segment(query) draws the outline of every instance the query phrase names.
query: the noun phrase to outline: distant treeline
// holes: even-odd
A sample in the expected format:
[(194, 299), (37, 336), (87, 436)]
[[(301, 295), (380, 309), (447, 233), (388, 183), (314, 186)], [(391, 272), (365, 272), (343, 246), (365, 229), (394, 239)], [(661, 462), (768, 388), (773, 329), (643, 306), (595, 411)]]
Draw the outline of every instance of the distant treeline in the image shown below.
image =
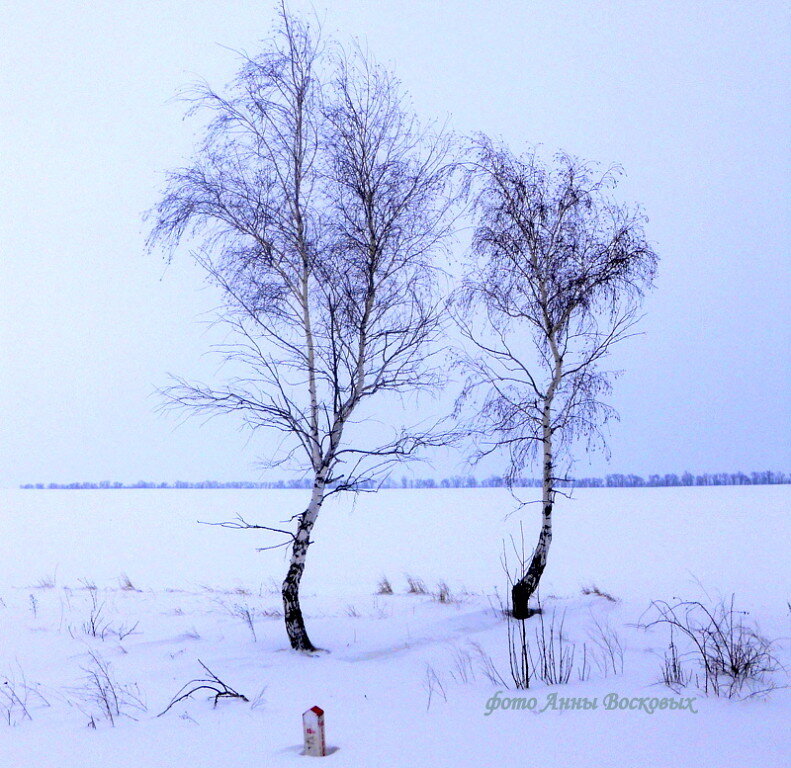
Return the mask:
[[(609, 474), (602, 478), (570, 478), (557, 480), (556, 487), (663, 487), (686, 486), (759, 485), (791, 484), (791, 475), (782, 472), (764, 471), (749, 473), (708, 473), (696, 476), (687, 471), (682, 474), (649, 475), (647, 479), (639, 475)], [(36, 484), (22, 484), (21, 489), (249, 489), (308, 489), (312, 485), (308, 478), (258, 482), (243, 481), (233, 482), (203, 481), (196, 482), (178, 481), (172, 483), (139, 481), (133, 484), (107, 481), (96, 483), (88, 482)], [(506, 487), (507, 481), (501, 476), (494, 475), (480, 480), (472, 476), (455, 476), (438, 480), (431, 478), (413, 478), (403, 477), (399, 480), (388, 479), (381, 483), (369, 482), (361, 485), (360, 490), (387, 489), (408, 489)], [(533, 478), (518, 478), (511, 484), (515, 487), (541, 487), (541, 481)]]

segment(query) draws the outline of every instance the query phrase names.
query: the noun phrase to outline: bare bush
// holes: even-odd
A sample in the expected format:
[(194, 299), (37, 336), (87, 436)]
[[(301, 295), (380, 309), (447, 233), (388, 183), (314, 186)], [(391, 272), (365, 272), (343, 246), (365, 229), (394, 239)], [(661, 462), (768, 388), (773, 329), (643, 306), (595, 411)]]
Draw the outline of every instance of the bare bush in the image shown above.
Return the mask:
[(591, 651), (590, 655), (599, 670), (604, 677), (623, 674), (624, 666), (624, 646), (620, 635), (606, 623), (601, 622), (593, 616), (594, 629), (589, 632), (589, 637), (594, 647)]
[(15, 726), (26, 720), (32, 721), (31, 709), (35, 706), (50, 707), (49, 702), (41, 693), (37, 685), (28, 683), (24, 674), (20, 669), (19, 676), (12, 676), (0, 675), (0, 719), (10, 726)]
[(393, 590), (392, 586), (387, 577), (382, 577), (378, 585), (376, 594), (383, 595), (393, 595)]
[[(449, 673), (451, 677), (456, 683), (465, 684), (475, 680), (476, 678), (472, 657), (468, 650), (454, 647), (453, 652), (453, 666)], [(479, 645), (476, 649), (480, 649)]]
[[(665, 601), (652, 601), (651, 608), (659, 617), (642, 626), (647, 629), (656, 626), (668, 627), (671, 633), (668, 650), (665, 654), (662, 677), (672, 687), (681, 687), (691, 682), (693, 672), (684, 670), (684, 661), (688, 660), (696, 669), (695, 676), (696, 683), (706, 694), (731, 698), (743, 698), (766, 693), (777, 687), (772, 675), (780, 669), (780, 664), (774, 653), (774, 642), (762, 635), (745, 621), (746, 612), (735, 609), (735, 595), (728, 600), (720, 599), (717, 603), (708, 605), (700, 601), (679, 600), (672, 604)], [(688, 650), (680, 653), (676, 646), (675, 632), (686, 642)]]
[(36, 582), (33, 587), (37, 589), (51, 589), (55, 587), (57, 582), (56, 577), (56, 573), (52, 573), (43, 577)]
[(98, 601), (96, 590), (94, 589), (90, 590), (91, 602), (88, 618), (83, 622), (82, 627), (83, 632), (91, 637), (104, 639), (110, 629), (110, 623), (104, 618), (104, 603)]
[(252, 636), (254, 642), (257, 642), (257, 637), (255, 627), (255, 609), (248, 607), (250, 606), (239, 604), (235, 604), (229, 611), (232, 616), (239, 618), (248, 628)]
[[(121, 641), (135, 633), (139, 625), (139, 621), (129, 624), (122, 622), (116, 626), (107, 618), (105, 610), (106, 606), (104, 601), (100, 601), (95, 588), (87, 587), (90, 595), (90, 603), (87, 617), (80, 625), (81, 633), (104, 641), (109, 635), (114, 635)], [(75, 628), (69, 624), (67, 628), (70, 636), (75, 637)], [(61, 625), (64, 617), (64, 606), (61, 602)], [(70, 602), (67, 609), (71, 610)]]
[(459, 603), (459, 599), (453, 595), (448, 585), (443, 581), (438, 582), (436, 590), (432, 593), (432, 597), (438, 602), (444, 604)]
[(142, 698), (139, 688), (136, 684), (120, 684), (113, 674), (110, 663), (94, 652), (89, 652), (90, 664), (82, 669), (85, 673), (84, 684), (75, 691), (77, 698), (76, 707), (89, 718), (89, 726), (95, 728), (97, 721), (106, 720), (113, 727), (121, 716), (136, 720), (134, 713), (146, 712), (147, 708)]
[(425, 583), (420, 579), (407, 575), (408, 590), (406, 591), (410, 594), (415, 594), (424, 595), (428, 593)]
[[(561, 616), (558, 624), (554, 610), (548, 625), (539, 601), (539, 608), (537, 612), (539, 623), (535, 630), (535, 651), (527, 644), (526, 648), (534, 674), (547, 685), (559, 685), (568, 683), (574, 670), (577, 645), (569, 640), (564, 632), (565, 611)], [(582, 643), (582, 661), (577, 663), (577, 673), (581, 682), (589, 678), (589, 672), (587, 657), (587, 645)]]
[(133, 591), (135, 592), (139, 591), (134, 585), (127, 574), (123, 573), (118, 579), (119, 583), (119, 588), (124, 591)]
[[(528, 689), (532, 680), (537, 678), (547, 685), (560, 685), (568, 683), (575, 671), (578, 679), (584, 681), (590, 678), (589, 652), (586, 642), (581, 645), (581, 660), (577, 654), (578, 644), (569, 640), (564, 631), (565, 623), (565, 611), (558, 620), (554, 610), (548, 623), (545, 619), (545, 614), (539, 598), (537, 608), (531, 616), (539, 618), (531, 641), (526, 620), (514, 618), (510, 608), (502, 610), (507, 620), (507, 632), (510, 675), (516, 689)], [(618, 658), (618, 642), (610, 637), (598, 640), (603, 643), (608, 660), (610, 651)], [(488, 679), (496, 679), (500, 676), (494, 669)], [(612, 651), (606, 650), (608, 640)], [(611, 663), (600, 660), (599, 664)]]

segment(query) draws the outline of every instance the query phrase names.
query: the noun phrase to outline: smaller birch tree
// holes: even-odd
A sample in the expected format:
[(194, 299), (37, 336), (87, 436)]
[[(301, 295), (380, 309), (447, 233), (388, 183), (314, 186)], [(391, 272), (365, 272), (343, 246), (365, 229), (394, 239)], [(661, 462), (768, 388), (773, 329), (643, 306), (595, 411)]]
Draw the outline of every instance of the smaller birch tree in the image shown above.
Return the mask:
[(590, 449), (607, 447), (600, 427), (616, 414), (603, 398), (611, 392), (612, 375), (600, 367), (613, 345), (631, 335), (645, 289), (652, 284), (658, 257), (645, 239), (641, 210), (615, 203), (610, 194), (618, 179), (614, 170), (597, 175), (591, 166), (566, 155), (558, 155), (553, 166), (543, 163), (534, 151), (520, 157), (482, 135), (475, 142), (470, 177), (476, 219), (469, 268), (458, 295), (455, 314), (462, 333), (474, 351), (463, 358), (470, 374), (459, 402), (475, 401), (476, 461), (503, 448), (509, 456), (508, 486), (537, 458), (542, 471), (541, 528), (534, 551), (511, 588), (513, 616), (522, 620), (531, 614), (528, 604), (544, 572), (552, 537), (552, 515), (561, 463), (570, 469), (573, 447), (580, 439)]

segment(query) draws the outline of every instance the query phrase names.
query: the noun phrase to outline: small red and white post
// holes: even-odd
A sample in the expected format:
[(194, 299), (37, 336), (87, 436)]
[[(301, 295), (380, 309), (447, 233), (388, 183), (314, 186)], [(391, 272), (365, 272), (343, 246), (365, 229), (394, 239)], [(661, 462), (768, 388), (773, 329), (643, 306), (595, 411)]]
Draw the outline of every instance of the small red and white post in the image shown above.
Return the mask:
[(315, 706), (303, 713), (304, 754), (312, 756), (326, 756), (326, 748), (324, 718), (324, 712), (319, 706)]

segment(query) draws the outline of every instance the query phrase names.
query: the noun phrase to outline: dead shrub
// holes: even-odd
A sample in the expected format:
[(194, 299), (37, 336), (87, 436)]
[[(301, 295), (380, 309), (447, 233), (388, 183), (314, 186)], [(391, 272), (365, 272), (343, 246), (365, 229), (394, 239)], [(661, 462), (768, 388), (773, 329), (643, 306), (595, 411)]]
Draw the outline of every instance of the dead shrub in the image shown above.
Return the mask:
[[(670, 628), (669, 647), (665, 654), (662, 677), (671, 687), (683, 687), (691, 682), (693, 674), (697, 684), (706, 694), (728, 698), (745, 698), (766, 693), (777, 687), (774, 676), (781, 666), (774, 653), (775, 643), (764, 636), (745, 620), (747, 612), (735, 609), (735, 596), (731, 595), (730, 599), (708, 604), (701, 601), (678, 600), (672, 604), (665, 601), (653, 601), (650, 608), (658, 617), (643, 625), (646, 629), (657, 626)], [(679, 651), (675, 638), (681, 639), (685, 647)], [(693, 666), (693, 670), (685, 670), (685, 662)]]
[(408, 594), (424, 595), (428, 593), (425, 583), (421, 579), (407, 575), (408, 591), (407, 589)]

